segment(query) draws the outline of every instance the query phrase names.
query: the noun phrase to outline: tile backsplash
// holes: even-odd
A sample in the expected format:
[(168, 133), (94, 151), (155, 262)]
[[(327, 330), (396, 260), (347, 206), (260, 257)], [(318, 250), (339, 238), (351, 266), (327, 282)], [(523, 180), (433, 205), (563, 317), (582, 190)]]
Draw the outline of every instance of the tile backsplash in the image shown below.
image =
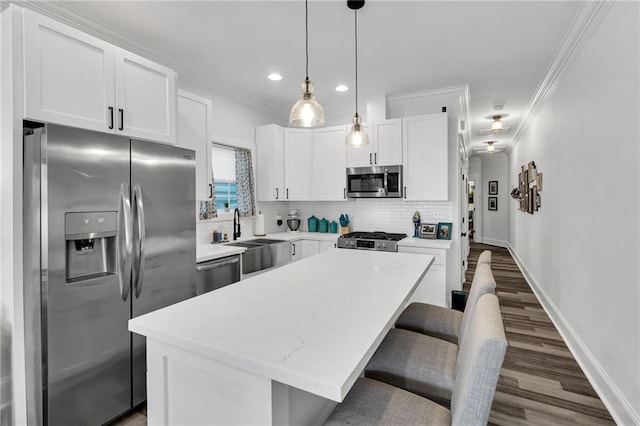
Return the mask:
[[(313, 215), (319, 219), (326, 218), (329, 222), (334, 221), (339, 222), (340, 215), (344, 213), (348, 214), (351, 221), (352, 231), (383, 231), (387, 232), (413, 234), (413, 225), (412, 218), (415, 211), (420, 212), (422, 222), (451, 222), (453, 217), (453, 203), (448, 201), (442, 202), (409, 202), (396, 199), (354, 199), (342, 202), (313, 202), (309, 201), (289, 202), (263, 202), (258, 204), (257, 211), (261, 211), (265, 217), (265, 233), (270, 233), (287, 231), (286, 221), (288, 212), (294, 209), (299, 211), (301, 222), (300, 231), (307, 231), (307, 219)], [(201, 220), (197, 222), (198, 243), (206, 243), (211, 241), (213, 230), (217, 228), (228, 234), (231, 240), (233, 229), (233, 215), (219, 212), (218, 217), (212, 220)], [(241, 229), (243, 237), (254, 235), (254, 218), (241, 218)], [(282, 216), (283, 222), (282, 226), (277, 226), (275, 216)], [(196, 207), (200, 212), (200, 204)]]

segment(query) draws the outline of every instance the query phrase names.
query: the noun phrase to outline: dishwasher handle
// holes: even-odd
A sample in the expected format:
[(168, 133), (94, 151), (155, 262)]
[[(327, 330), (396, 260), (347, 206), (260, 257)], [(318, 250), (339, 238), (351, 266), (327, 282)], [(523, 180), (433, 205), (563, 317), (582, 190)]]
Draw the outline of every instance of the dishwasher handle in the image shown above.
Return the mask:
[(237, 263), (239, 262), (239, 257), (223, 261), (215, 261), (205, 262), (196, 265), (196, 271), (199, 272), (203, 271), (217, 268)]

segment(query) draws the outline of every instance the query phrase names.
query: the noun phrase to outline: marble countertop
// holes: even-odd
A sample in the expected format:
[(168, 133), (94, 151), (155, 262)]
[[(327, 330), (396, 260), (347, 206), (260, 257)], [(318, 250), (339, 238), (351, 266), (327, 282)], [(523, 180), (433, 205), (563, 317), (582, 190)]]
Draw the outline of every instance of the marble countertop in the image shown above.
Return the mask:
[(398, 242), (398, 246), (428, 248), (443, 249), (447, 250), (451, 248), (452, 244), (452, 240), (434, 239), (426, 239), (407, 237), (402, 240)]
[(248, 279), (130, 320), (129, 329), (134, 332), (228, 364), (232, 366), (335, 401), (342, 401), (388, 330), (393, 324), (433, 261), (433, 256), (419, 254), (374, 252), (363, 250), (329, 250)]
[[(230, 241), (225, 243), (211, 244), (212, 243), (198, 244), (196, 248), (196, 260), (198, 263), (244, 252), (247, 248), (230, 246), (230, 244), (235, 241)], [(237, 240), (239, 242), (244, 241), (248, 241), (259, 238), (283, 240), (284, 241), (295, 241), (304, 239), (322, 241), (336, 241), (340, 234), (334, 233), (286, 232), (279, 232), (277, 233), (271, 233), (264, 236), (249, 236), (243, 237)]]

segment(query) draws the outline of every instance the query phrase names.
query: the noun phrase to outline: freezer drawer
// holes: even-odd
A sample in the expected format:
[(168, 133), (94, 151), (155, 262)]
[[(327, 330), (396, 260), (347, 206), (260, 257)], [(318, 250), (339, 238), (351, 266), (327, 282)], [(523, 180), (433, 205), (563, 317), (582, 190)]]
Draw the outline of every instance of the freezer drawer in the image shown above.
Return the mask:
[(197, 295), (199, 295), (222, 287), (240, 281), (240, 255), (234, 255), (205, 262), (197, 263), (196, 268), (196, 281)]

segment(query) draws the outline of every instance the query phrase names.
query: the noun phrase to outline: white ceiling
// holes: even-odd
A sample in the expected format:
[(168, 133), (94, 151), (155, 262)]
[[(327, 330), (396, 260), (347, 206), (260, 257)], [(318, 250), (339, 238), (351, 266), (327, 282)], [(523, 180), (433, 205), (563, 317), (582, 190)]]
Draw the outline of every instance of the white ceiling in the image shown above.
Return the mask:
[[(498, 148), (509, 143), (581, 3), (572, 1), (370, 1), (358, 12), (359, 30), (359, 109), (364, 112), (367, 99), (380, 94), (398, 94), (466, 84), (470, 87), (471, 146), (483, 145), (486, 140), (498, 140)], [(132, 46), (177, 69), (183, 75), (197, 75), (214, 90), (243, 99), (254, 97), (286, 115), (299, 94), (299, 87), (304, 77), (304, 1), (237, 1), (73, 1), (49, 4), (56, 14), (81, 23), (82, 29), (104, 34), (125, 47)], [(339, 122), (349, 123), (354, 106), (354, 16), (345, 1), (311, 0), (309, 4), (309, 21), (310, 77), (315, 83), (317, 97), (329, 116), (336, 112), (352, 111)], [(477, 136), (476, 130), (489, 128), (495, 100), (504, 102), (504, 125), (512, 129), (507, 135)], [(268, 81), (266, 77), (273, 70), (285, 76), (281, 82)], [(338, 83), (345, 83), (352, 89), (345, 93), (334, 92)]]

